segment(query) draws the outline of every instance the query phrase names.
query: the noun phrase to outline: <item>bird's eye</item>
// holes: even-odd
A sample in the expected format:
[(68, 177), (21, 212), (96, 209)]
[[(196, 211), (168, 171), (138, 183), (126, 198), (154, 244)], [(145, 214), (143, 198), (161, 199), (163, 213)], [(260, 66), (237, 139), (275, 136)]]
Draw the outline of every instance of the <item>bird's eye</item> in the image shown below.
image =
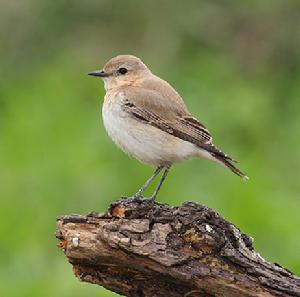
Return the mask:
[(121, 75), (123, 75), (127, 73), (129, 71), (125, 68), (119, 68), (118, 71)]

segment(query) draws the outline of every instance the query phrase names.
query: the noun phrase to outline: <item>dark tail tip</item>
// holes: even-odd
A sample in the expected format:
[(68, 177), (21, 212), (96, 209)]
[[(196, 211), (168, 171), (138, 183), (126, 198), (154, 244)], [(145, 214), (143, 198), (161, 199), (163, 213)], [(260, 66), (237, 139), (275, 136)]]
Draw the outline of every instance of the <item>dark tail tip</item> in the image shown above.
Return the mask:
[(228, 160), (228, 159), (221, 157), (217, 155), (214, 155), (215, 158), (222, 163), (228, 168), (235, 174), (242, 178), (242, 179), (246, 181), (249, 180), (249, 177), (241, 171), (234, 165), (231, 163), (233, 162)]

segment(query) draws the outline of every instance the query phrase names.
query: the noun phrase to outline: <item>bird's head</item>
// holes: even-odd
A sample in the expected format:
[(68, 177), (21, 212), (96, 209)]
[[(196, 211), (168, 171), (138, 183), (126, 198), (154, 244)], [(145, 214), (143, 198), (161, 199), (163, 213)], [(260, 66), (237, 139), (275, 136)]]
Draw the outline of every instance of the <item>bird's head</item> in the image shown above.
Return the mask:
[(144, 63), (138, 58), (132, 55), (119, 55), (109, 60), (104, 66), (102, 70), (94, 71), (87, 74), (89, 75), (99, 77), (103, 79), (105, 85), (105, 89), (107, 90), (133, 84), (137, 80), (150, 73), (150, 71)]

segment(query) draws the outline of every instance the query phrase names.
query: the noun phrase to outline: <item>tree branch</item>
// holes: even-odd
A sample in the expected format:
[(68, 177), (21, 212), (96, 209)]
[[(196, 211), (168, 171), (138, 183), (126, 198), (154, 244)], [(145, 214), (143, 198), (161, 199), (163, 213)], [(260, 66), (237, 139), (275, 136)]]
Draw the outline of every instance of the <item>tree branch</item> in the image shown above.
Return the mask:
[(59, 245), (64, 251), (69, 261), (73, 266), (74, 273), (82, 281), (97, 284), (125, 296), (142, 297), (183, 296), (187, 297), (210, 296), (230, 297), (245, 296), (300, 296), (300, 279), (287, 270), (276, 264), (270, 264), (252, 249), (252, 239), (238, 230), (235, 226), (221, 217), (214, 211), (204, 206), (194, 203), (188, 202), (179, 207), (172, 207), (162, 204), (154, 203), (149, 200), (139, 200), (123, 199), (112, 204), (106, 213), (91, 213), (86, 216), (75, 215), (63, 216), (58, 219), (56, 236), (60, 241)]

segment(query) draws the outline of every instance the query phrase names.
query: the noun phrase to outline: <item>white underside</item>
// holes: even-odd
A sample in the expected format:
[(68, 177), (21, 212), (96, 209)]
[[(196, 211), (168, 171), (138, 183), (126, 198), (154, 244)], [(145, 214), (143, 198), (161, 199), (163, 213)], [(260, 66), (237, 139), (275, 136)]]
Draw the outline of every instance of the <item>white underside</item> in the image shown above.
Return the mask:
[(172, 164), (178, 162), (198, 156), (213, 160), (214, 158), (207, 152), (199, 148), (193, 144), (175, 137), (148, 124), (143, 123), (129, 116), (126, 112), (122, 110), (121, 105), (116, 102), (110, 102), (109, 100), (105, 100), (102, 111), (103, 121), (108, 134), (112, 139), (123, 151), (144, 163), (156, 166)]

